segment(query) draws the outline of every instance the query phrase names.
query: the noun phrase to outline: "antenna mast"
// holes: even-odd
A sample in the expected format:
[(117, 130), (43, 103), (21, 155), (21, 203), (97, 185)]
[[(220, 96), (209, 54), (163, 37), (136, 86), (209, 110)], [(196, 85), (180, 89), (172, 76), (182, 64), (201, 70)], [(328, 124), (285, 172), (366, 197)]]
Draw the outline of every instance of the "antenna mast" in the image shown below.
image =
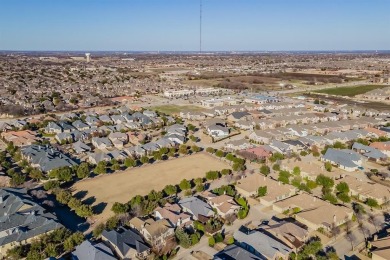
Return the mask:
[(200, 0), (200, 33), (199, 37), (200, 36), (199, 41), (200, 47), (199, 45), (200, 49), (200, 54), (202, 51), (202, 0)]

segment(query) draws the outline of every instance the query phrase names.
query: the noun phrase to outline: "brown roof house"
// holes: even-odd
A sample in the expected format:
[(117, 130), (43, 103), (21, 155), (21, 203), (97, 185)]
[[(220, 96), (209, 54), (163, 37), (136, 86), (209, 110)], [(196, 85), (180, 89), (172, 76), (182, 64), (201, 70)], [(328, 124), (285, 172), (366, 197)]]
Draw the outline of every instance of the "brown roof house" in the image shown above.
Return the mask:
[(290, 212), (294, 212), (295, 218), (298, 221), (302, 223), (312, 230), (317, 230), (320, 228), (330, 231), (333, 226), (339, 226), (352, 219), (353, 214), (352, 210), (346, 207), (338, 206), (332, 204), (328, 202), (305, 193), (303, 193), (277, 202), (273, 205), (273, 209), (278, 212), (281, 213), (288, 211)]
[(260, 199), (260, 203), (264, 205), (269, 206), (276, 202), (293, 196), (297, 193), (297, 189), (293, 186), (281, 183), (277, 181), (271, 179), (259, 174), (254, 174), (247, 177), (237, 181), (236, 188), (237, 192), (241, 195), (245, 197), (253, 197), (257, 196), (258, 188), (266, 186), (267, 188), (267, 193), (265, 196), (258, 198)]

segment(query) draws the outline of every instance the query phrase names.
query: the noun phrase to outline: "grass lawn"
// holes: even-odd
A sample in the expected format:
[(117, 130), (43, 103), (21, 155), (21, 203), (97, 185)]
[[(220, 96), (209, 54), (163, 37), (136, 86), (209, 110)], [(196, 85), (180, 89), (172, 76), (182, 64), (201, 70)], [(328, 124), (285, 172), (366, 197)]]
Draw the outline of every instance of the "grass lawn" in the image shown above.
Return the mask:
[(151, 107), (151, 109), (156, 110), (163, 113), (171, 115), (180, 113), (182, 111), (201, 111), (205, 109), (203, 108), (198, 106), (192, 105), (178, 106), (180, 105), (160, 105), (162, 106), (157, 106)]
[(119, 202), (123, 203), (127, 202), (136, 195), (146, 195), (152, 190), (161, 191), (167, 184), (179, 184), (181, 180), (185, 179), (189, 180), (200, 177), (204, 177), (207, 171), (212, 170), (220, 170), (230, 168), (228, 164), (205, 153), (200, 153), (192, 155), (148, 165), (137, 168), (131, 168), (121, 172), (100, 176), (75, 183), (71, 188), (74, 194), (84, 194), (82, 199), (86, 201), (91, 201), (93, 206), (99, 207), (101, 211), (96, 217), (96, 222), (105, 221), (114, 214), (111, 209), (114, 202)]
[(389, 86), (383, 85), (363, 85), (359, 86), (347, 87), (331, 88), (325, 89), (315, 91), (313, 92), (333, 95), (348, 96), (352, 97), (361, 94), (380, 88), (390, 87)]

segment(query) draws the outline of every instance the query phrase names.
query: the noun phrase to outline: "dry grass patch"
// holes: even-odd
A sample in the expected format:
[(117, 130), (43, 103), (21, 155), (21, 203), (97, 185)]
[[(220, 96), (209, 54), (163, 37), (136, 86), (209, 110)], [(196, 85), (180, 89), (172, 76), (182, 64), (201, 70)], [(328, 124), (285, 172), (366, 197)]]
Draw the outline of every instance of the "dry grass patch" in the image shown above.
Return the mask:
[(104, 205), (102, 211), (97, 217), (97, 221), (104, 221), (113, 215), (111, 208), (114, 202), (119, 202), (123, 203), (127, 202), (136, 195), (146, 195), (153, 189), (157, 191), (162, 190), (167, 184), (179, 184), (182, 179), (192, 179), (200, 177), (204, 177), (206, 172), (210, 170), (221, 170), (225, 168), (231, 168), (228, 164), (213, 157), (205, 153), (199, 153), (197, 154), (144, 166), (139, 168), (133, 168), (120, 172), (108, 175), (104, 175), (78, 182), (72, 186), (74, 194), (79, 193), (86, 193), (84, 199), (93, 201), (93, 206), (98, 205)]

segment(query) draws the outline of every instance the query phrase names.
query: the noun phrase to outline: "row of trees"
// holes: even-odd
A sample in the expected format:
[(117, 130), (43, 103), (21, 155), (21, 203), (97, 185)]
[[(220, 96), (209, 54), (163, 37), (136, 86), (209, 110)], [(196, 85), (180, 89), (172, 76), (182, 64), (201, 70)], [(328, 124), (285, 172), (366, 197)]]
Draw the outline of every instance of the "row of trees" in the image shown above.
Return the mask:
[(232, 162), (232, 167), (233, 171), (238, 171), (245, 170), (245, 159), (240, 158), (231, 153), (227, 153), (221, 150), (217, 150), (211, 147), (208, 147), (206, 150), (208, 153), (213, 154), (217, 157), (220, 158), (224, 158), (230, 162), (231, 164)]
[(73, 251), (76, 246), (80, 244), (85, 240), (84, 235), (80, 232), (72, 233), (71, 231), (64, 228), (61, 228), (49, 233), (41, 236), (37, 239), (31, 242), (31, 244), (23, 244), (12, 248), (7, 251), (7, 259), (16, 260), (25, 258), (28, 260), (41, 260), (46, 259), (50, 257), (58, 257), (64, 254), (64, 253)]

